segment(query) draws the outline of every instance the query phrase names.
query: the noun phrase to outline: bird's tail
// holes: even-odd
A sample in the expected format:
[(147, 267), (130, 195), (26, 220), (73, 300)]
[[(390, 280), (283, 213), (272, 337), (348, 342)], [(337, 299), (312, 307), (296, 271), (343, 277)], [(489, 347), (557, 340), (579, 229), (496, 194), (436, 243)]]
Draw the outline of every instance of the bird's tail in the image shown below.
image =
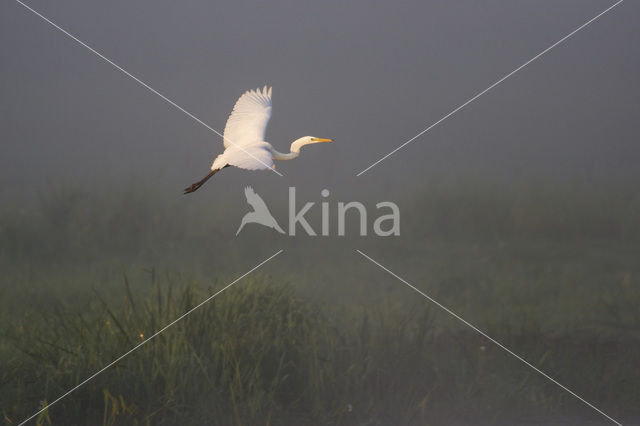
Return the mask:
[[(216, 173), (220, 170), (222, 169), (220, 168), (221, 169), (214, 169), (210, 172), (203, 178), (199, 181), (192, 184), (188, 187), (184, 189), (184, 194), (192, 193), (198, 189), (209, 179)], [(228, 165), (225, 166), (221, 168), (223, 168), (228, 167)]]

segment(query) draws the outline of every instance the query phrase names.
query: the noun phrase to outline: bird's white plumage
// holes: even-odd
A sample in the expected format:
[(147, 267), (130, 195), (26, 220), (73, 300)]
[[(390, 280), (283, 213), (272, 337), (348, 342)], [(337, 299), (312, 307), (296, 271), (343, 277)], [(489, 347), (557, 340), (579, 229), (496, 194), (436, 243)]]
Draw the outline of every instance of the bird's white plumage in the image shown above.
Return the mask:
[[(303, 146), (323, 142), (333, 142), (333, 140), (307, 136), (299, 138), (292, 142), (288, 153), (279, 152), (270, 144), (264, 140), (267, 125), (271, 116), (272, 105), (271, 100), (272, 87), (263, 86), (265, 88), (247, 91), (238, 99), (226, 124), (223, 136), (224, 152), (216, 157), (211, 167), (212, 171), (199, 181), (192, 184), (184, 190), (185, 194), (194, 192), (218, 171), (228, 166), (233, 166), (250, 170), (269, 169), (281, 176), (275, 169), (274, 160), (282, 161), (296, 159), (300, 154), (300, 150)], [(275, 222), (275, 225), (266, 225), (283, 232)], [(245, 193), (249, 202), (251, 190)], [(243, 220), (243, 224), (237, 232), (240, 232), (248, 213)]]
[(242, 146), (230, 146), (220, 155), (214, 161), (211, 168), (213, 170), (220, 169), (225, 166), (229, 165), (249, 170), (256, 170), (272, 168), (274, 165), (273, 156), (269, 148), (269, 144), (265, 142), (260, 142), (252, 145)]
[(272, 104), (271, 98), (272, 88), (265, 86), (264, 88), (247, 91), (237, 101), (228, 119), (224, 130), (223, 141), (226, 150), (216, 158), (211, 168), (218, 169), (228, 164), (237, 167), (250, 170), (266, 169), (273, 167), (273, 157), (268, 144), (264, 142), (267, 125), (271, 116)]
[(265, 140), (265, 134), (267, 125), (271, 116), (272, 106), (272, 102), (271, 97), (272, 89), (265, 86), (262, 90), (258, 89), (245, 92), (238, 100), (235, 105), (232, 112), (227, 121), (224, 131), (224, 146), (227, 147), (235, 145), (240, 146), (250, 145), (256, 142), (261, 142)]

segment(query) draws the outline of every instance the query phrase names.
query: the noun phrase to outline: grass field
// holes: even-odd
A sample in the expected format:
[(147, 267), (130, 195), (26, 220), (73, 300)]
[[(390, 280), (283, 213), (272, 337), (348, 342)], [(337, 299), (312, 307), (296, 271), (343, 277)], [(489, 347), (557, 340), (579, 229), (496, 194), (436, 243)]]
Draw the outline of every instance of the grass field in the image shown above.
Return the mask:
[(473, 182), (435, 185), (415, 190), (402, 198), (402, 236), (395, 239), (286, 238), (255, 227), (235, 238), (240, 213), (220, 206), (192, 209), (165, 201), (153, 191), (132, 192), (113, 187), (97, 193), (61, 188), (38, 200), (5, 202), (0, 212), (0, 321), (0, 408), (5, 424), (17, 424), (282, 247), (285, 252), (39, 416), (38, 424), (288, 424), (364, 425), (415, 424), (608, 424), (606, 419), (352, 251), (358, 247), (622, 423), (640, 420), (640, 197), (634, 188), (586, 188), (573, 186), (515, 185), (507, 188)]

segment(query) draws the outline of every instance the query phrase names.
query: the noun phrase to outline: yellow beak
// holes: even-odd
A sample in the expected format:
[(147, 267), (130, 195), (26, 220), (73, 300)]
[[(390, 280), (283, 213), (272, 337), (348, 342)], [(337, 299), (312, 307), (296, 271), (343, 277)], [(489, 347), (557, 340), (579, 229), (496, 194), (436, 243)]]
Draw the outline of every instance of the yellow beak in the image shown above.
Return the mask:
[(313, 140), (311, 141), (316, 142), (333, 142), (333, 140), (331, 139), (315, 138), (315, 137), (311, 139)]

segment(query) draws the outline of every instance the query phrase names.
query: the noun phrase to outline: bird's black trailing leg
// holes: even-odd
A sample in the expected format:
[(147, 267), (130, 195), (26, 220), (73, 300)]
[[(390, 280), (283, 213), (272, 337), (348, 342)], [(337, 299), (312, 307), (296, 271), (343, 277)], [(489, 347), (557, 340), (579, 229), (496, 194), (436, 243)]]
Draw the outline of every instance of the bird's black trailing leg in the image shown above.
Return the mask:
[[(210, 172), (203, 178), (199, 181), (192, 184), (188, 187), (184, 189), (184, 194), (192, 193), (198, 189), (209, 179), (216, 173), (222, 169), (215, 169)], [(229, 167), (229, 165), (225, 165), (223, 168)]]

